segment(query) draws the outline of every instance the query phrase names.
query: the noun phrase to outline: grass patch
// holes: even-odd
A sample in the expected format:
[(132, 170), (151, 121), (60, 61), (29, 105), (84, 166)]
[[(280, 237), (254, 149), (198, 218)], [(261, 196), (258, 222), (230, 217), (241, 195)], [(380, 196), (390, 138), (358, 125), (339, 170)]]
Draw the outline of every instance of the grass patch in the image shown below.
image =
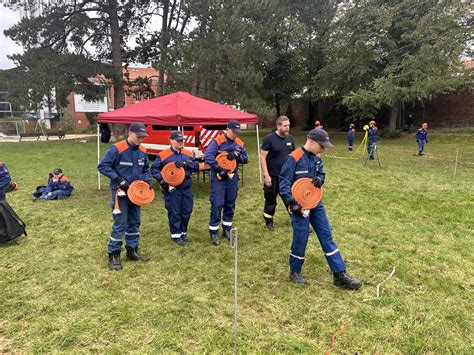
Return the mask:
[[(283, 208), (280, 204), (275, 218), (276, 232), (265, 231), (262, 220), (263, 192), (259, 184), (255, 139), (251, 133), (243, 134), (252, 161), (245, 168), (244, 185), (240, 187), (235, 219), (239, 232), (239, 350), (243, 352), (297, 352), (320, 353), (330, 348), (331, 334), (347, 322), (350, 329), (337, 337), (336, 351), (340, 353), (382, 352), (387, 353), (472, 353), (472, 301), (474, 214), (474, 134), (468, 133), (432, 132), (424, 157), (418, 158), (414, 135), (379, 142), (382, 169), (372, 162), (364, 169), (364, 160), (348, 160), (344, 133), (331, 134), (336, 145), (323, 159), (327, 173), (324, 199), (335, 239), (348, 265), (349, 272), (365, 281), (360, 292), (350, 292), (332, 287), (329, 270), (314, 234), (310, 238), (304, 272), (311, 284), (304, 288), (288, 283), (288, 260), (292, 226)], [(95, 141), (0, 143), (0, 156), (7, 164), (21, 190), (8, 195), (8, 201), (27, 224), (28, 238), (20, 239), (20, 245), (0, 245), (0, 349), (30, 352), (231, 352), (233, 348), (233, 250), (226, 245), (211, 246), (207, 229), (209, 217), (209, 185), (201, 183), (190, 224), (190, 243), (184, 249), (171, 244), (163, 199), (160, 193), (151, 206), (142, 209), (142, 250), (153, 259), (147, 264), (124, 263), (123, 272), (110, 272), (107, 268), (106, 246), (112, 221), (106, 180), (103, 191), (97, 191)], [(31, 193), (46, 180), (48, 171), (61, 166), (76, 188), (70, 200), (31, 203)], [(376, 285), (387, 277), (395, 264), (397, 273), (382, 286), (381, 299), (373, 300)], [(457, 177), (453, 177), (456, 148), (460, 150)], [(303, 143), (305, 132), (296, 132), (297, 143)]]

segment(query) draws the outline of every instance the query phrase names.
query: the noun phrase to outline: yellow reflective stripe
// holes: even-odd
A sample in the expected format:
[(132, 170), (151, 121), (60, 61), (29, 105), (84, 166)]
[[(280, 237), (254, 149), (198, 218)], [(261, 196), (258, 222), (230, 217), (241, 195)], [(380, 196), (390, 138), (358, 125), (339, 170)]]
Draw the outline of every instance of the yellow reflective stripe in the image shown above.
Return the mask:
[(264, 212), (263, 211), (263, 216), (266, 218), (273, 218), (273, 216), (268, 214)]

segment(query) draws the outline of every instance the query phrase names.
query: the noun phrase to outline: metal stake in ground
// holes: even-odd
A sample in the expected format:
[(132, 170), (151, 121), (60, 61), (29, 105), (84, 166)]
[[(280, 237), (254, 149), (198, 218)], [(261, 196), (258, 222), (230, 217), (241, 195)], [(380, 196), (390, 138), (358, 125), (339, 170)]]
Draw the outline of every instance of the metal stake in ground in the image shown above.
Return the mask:
[(380, 168), (381, 166), (381, 164), (378, 152), (377, 145), (375, 144), (373, 144), (370, 151), (367, 156), (367, 160), (366, 158), (364, 166), (367, 166), (368, 161), (370, 160), (370, 156), (374, 155), (375, 154), (377, 158), (379, 166)]
[(230, 247), (234, 249), (234, 354), (237, 354), (237, 327), (238, 305), (238, 265), (238, 228), (236, 227), (231, 229), (229, 243)]
[(459, 148), (457, 148), (456, 153), (455, 165), (454, 170), (454, 177), (456, 177), (457, 169), (458, 162), (458, 158)]

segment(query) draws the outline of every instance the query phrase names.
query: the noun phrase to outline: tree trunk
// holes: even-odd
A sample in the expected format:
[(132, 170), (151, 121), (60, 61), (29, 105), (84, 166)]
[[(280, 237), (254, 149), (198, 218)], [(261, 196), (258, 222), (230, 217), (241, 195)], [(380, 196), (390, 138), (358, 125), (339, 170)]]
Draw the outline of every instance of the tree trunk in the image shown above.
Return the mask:
[(114, 96), (114, 108), (117, 109), (125, 106), (125, 96), (123, 75), (122, 68), (122, 63), (121, 40), (119, 28), (118, 8), (117, 4), (117, 0), (110, 0), (109, 6), (110, 10), (110, 27), (111, 35), (112, 57), (112, 63), (114, 72), (113, 74)]
[(275, 94), (274, 101), (276, 111), (276, 115), (278, 118), (281, 114), (280, 101), (281, 101), (278, 94)]
[(391, 109), (389, 123), (389, 131), (392, 132), (396, 130), (397, 126), (398, 113), (400, 108), (400, 103), (398, 102), (396, 102), (392, 107)]
[[(160, 42), (160, 62), (159, 69), (158, 92), (158, 96), (163, 96), (165, 91), (164, 88), (164, 81), (166, 62), (168, 39), (168, 24), (169, 4), (169, 0), (162, 1), (163, 5), (163, 9), (162, 24)], [(157, 1), (158, 4), (161, 1)]]

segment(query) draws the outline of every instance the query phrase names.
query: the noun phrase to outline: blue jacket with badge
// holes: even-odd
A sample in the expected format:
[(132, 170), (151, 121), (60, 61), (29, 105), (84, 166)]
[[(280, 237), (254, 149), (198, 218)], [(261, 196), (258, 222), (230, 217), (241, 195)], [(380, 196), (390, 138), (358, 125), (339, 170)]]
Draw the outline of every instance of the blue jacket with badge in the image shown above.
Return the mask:
[(130, 184), (134, 181), (138, 180), (151, 181), (151, 176), (149, 168), (149, 159), (146, 153), (146, 149), (142, 145), (136, 146), (128, 142), (128, 140), (123, 140), (111, 146), (107, 151), (101, 160), (98, 167), (99, 172), (110, 178), (110, 188), (115, 191), (118, 187), (117, 178), (123, 178)]
[(416, 140), (419, 141), (428, 141), (427, 138), (427, 133), (428, 133), (426, 129), (424, 128), (420, 128), (416, 133)]
[(185, 169), (185, 174), (186, 178), (184, 182), (176, 188), (185, 188), (191, 186), (192, 182), (189, 178), (192, 173), (199, 171), (199, 162), (196, 160), (192, 151), (186, 149), (182, 149), (179, 153), (171, 147), (161, 152), (157, 157), (151, 169), (151, 173), (154, 178), (159, 181), (162, 180), (161, 171), (166, 164), (171, 163), (177, 163), (175, 162), (187, 163), (187, 167)]
[(73, 190), (73, 186), (71, 185), (70, 181), (65, 175), (61, 175), (59, 178), (55, 176), (52, 177), (48, 183), (48, 184), (44, 192), (45, 193), (47, 193), (60, 190), (63, 191), (71, 191)]
[(0, 161), (0, 188), (2, 188), (11, 182), (11, 176), (4, 162)]
[(317, 156), (303, 148), (302, 146), (291, 153), (282, 168), (280, 174), (280, 193), (288, 204), (293, 198), (291, 192), (291, 188), (294, 182), (295, 181), (301, 178), (309, 178), (320, 181), (320, 186), (324, 184), (325, 178), (325, 174), (322, 160)]
[(375, 143), (377, 143), (376, 142), (378, 138), (378, 131), (377, 127), (373, 127), (368, 130), (368, 141), (369, 145)]
[(237, 162), (237, 166), (235, 172), (236, 174), (238, 171), (238, 164), (246, 164), (248, 161), (248, 157), (244, 145), (243, 141), (236, 137), (234, 141), (228, 138), (226, 134), (219, 136), (211, 142), (211, 143), (207, 148), (204, 157), (205, 162), (211, 166), (211, 170), (215, 171), (218, 167), (218, 164), (216, 160), (216, 156), (222, 152), (236, 152), (238, 155)]

